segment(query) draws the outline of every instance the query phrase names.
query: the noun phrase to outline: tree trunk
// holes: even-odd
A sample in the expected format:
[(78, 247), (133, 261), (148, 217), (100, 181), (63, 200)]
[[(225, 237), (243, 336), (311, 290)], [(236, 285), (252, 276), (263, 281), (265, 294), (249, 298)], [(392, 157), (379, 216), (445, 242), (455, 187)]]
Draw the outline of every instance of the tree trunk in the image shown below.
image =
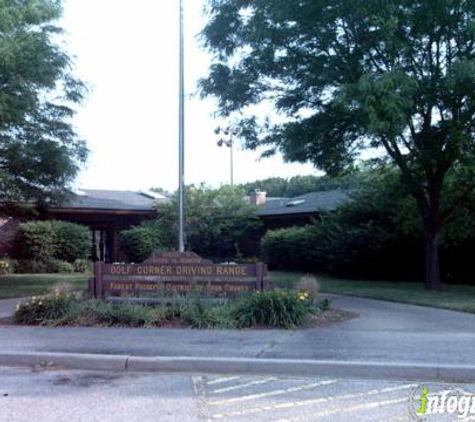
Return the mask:
[(425, 286), (427, 290), (439, 291), (442, 289), (442, 285), (440, 275), (439, 248), (438, 239), (438, 235), (436, 230), (431, 230), (426, 233), (425, 242)]

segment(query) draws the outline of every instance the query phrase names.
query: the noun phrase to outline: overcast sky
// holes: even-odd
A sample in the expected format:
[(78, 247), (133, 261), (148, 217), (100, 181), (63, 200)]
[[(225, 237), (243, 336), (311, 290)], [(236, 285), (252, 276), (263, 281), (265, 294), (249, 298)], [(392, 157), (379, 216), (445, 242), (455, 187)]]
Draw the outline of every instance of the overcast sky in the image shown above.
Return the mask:
[[(138, 190), (159, 186), (172, 191), (177, 188), (178, 126), (178, 0), (66, 0), (64, 19), (61, 24), (68, 31), (66, 40), (69, 51), (76, 57), (76, 74), (89, 84), (90, 94), (75, 119), (76, 130), (87, 142), (91, 153), (88, 164), (78, 179), (78, 186), (84, 188)], [(215, 187), (229, 182), (229, 149), (217, 147), (214, 129), (220, 122), (211, 117), (215, 108), (213, 100), (201, 100), (196, 96), (186, 99), (186, 183), (204, 182)], [(204, 0), (185, 0), (186, 28), (186, 88), (188, 94), (196, 93), (196, 80), (206, 75), (211, 58), (201, 49), (197, 36), (207, 20), (202, 13)], [(235, 182), (239, 183), (274, 176), (286, 177), (301, 174), (316, 174), (310, 165), (284, 164), (280, 157), (259, 161), (259, 153), (239, 150), (235, 154)]]

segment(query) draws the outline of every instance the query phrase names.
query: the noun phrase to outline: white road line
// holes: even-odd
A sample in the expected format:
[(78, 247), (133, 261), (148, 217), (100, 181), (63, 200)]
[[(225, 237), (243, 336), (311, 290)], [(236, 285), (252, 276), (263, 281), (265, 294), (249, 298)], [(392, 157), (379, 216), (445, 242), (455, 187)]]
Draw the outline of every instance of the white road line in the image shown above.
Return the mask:
[[(367, 403), (345, 408), (331, 410), (318, 412), (312, 414), (312, 420), (335, 415), (339, 415), (345, 413), (352, 413), (358, 411), (364, 410), (368, 410), (402, 403), (407, 402), (407, 398), (397, 399)], [(296, 418), (290, 418), (285, 419), (275, 420), (272, 422), (299, 422), (302, 420), (300, 416)]]
[(208, 404), (212, 405), (216, 405), (232, 403), (268, 397), (307, 390), (308, 390), (336, 383), (339, 380), (329, 380), (316, 383), (308, 384), (302, 386), (294, 387), (266, 392), (244, 396), (235, 397), (231, 398), (213, 401)]
[(418, 385), (414, 384), (402, 385), (404, 386), (391, 387), (378, 390), (373, 390), (363, 393), (356, 393), (337, 396), (332, 396), (320, 398), (303, 400), (276, 404), (246, 409), (232, 412), (212, 415), (213, 419), (219, 419), (263, 412), (268, 411), (288, 409), (295, 407), (302, 407), (310, 405), (325, 403), (340, 400), (348, 400), (358, 398), (393, 392), (413, 388)]
[(220, 378), (207, 382), (207, 385), (214, 385), (227, 382), (229, 381), (236, 380), (242, 378), (239, 376), (233, 376), (231, 377), (226, 377)]
[(278, 380), (278, 378), (265, 378), (267, 379), (253, 381), (243, 384), (235, 385), (228, 387), (223, 388), (210, 391), (211, 394), (219, 394), (244, 388), (250, 387), (252, 386), (259, 385)]

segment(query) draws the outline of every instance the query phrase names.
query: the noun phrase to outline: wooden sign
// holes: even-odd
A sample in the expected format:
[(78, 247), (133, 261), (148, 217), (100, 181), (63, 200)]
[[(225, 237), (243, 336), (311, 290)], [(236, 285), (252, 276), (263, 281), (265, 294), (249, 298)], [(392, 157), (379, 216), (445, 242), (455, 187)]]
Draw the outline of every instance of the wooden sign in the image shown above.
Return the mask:
[(110, 296), (158, 295), (174, 293), (184, 295), (191, 293), (197, 293), (220, 297), (234, 295), (244, 292), (268, 290), (270, 285), (267, 275), (267, 268), (263, 263), (251, 264), (214, 264), (210, 261), (201, 258), (196, 254), (191, 252), (179, 253), (174, 251), (157, 255), (140, 264), (106, 264), (102, 262), (96, 262), (94, 269), (94, 277), (90, 282), (90, 290), (94, 297), (103, 298)]

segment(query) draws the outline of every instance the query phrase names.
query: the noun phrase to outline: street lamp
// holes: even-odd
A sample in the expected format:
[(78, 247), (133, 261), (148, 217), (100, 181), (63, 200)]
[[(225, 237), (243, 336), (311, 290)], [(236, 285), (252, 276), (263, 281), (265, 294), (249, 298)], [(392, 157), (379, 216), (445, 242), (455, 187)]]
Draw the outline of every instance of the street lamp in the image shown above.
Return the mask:
[(178, 242), (178, 248), (179, 252), (185, 252), (185, 97), (185, 88), (184, 84), (185, 74), (184, 49), (184, 15), (183, 0), (179, 0), (179, 111), (179, 193), (179, 219)]
[(217, 144), (220, 148), (224, 146), (230, 148), (230, 185), (233, 186), (233, 181), (234, 177), (233, 174), (233, 154), (234, 138), (237, 134), (237, 132), (228, 127), (226, 128), (222, 128), (218, 126), (215, 130), (216, 135), (223, 135), (217, 142)]

